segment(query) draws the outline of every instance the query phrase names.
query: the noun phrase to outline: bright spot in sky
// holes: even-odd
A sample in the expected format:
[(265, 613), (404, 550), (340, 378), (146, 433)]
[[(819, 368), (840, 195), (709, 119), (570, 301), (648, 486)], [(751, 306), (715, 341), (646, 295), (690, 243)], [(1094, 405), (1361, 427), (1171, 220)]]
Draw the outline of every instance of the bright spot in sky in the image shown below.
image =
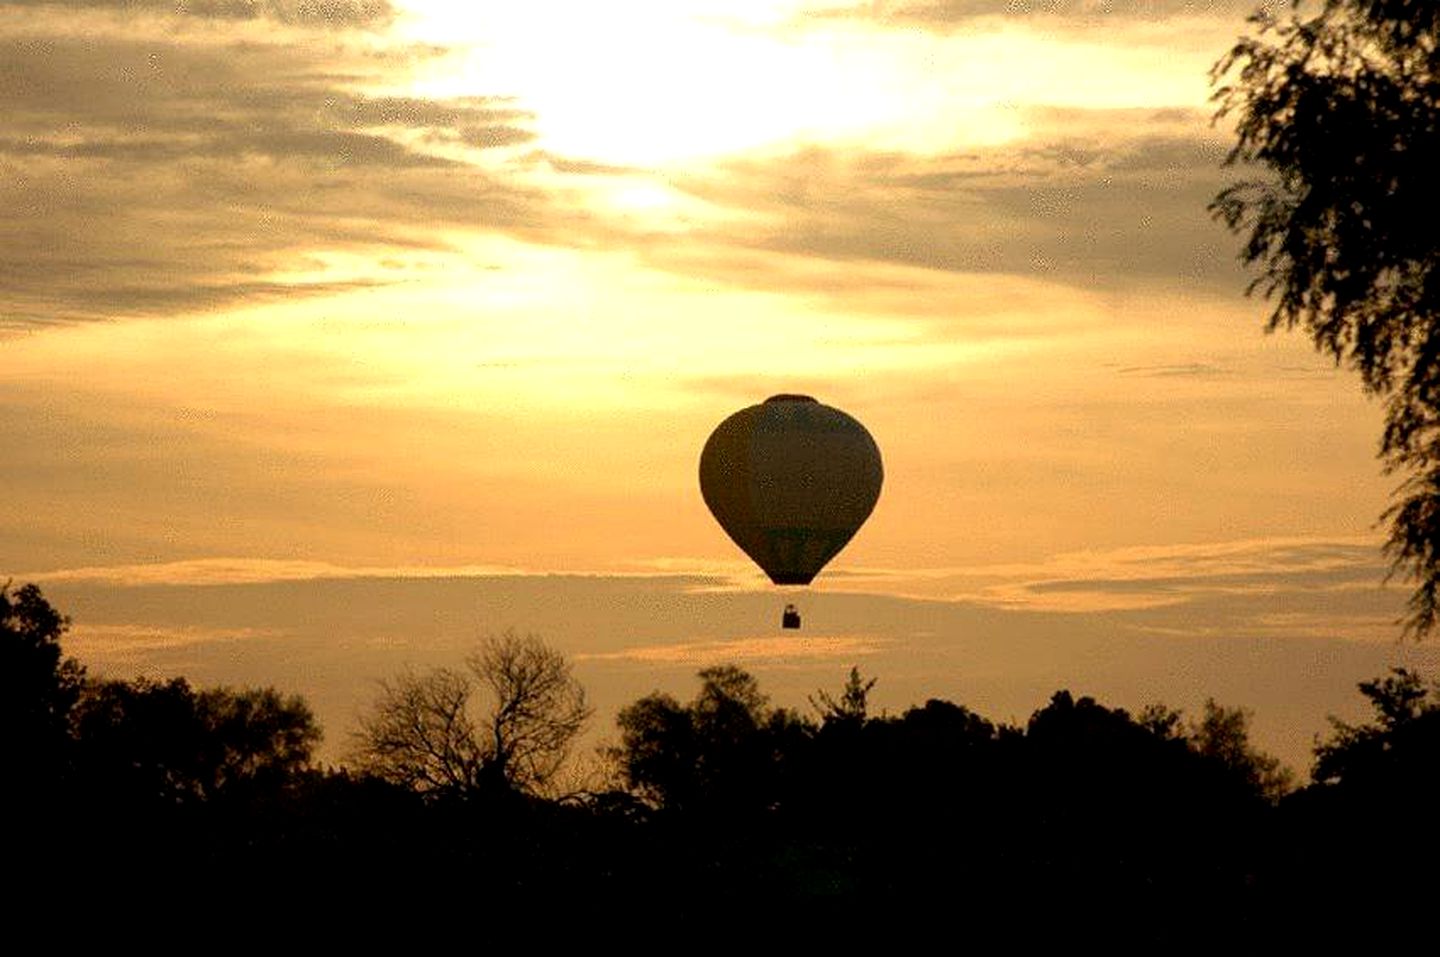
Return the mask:
[(760, 16), (777, 5), (748, 4), (733, 12), (702, 3), (463, 5), (412, 0), (405, 28), (415, 39), (444, 43), (460, 50), (417, 78), (415, 92), (428, 96), (505, 95), (530, 112), (541, 150), (615, 164), (654, 168), (748, 151), (821, 143), (924, 153), (997, 145), (1025, 136), (1024, 106), (1144, 107), (1206, 102), (1204, 68), (1191, 76), (1174, 68), (1173, 56), (1158, 47), (1104, 49), (997, 21), (980, 32), (944, 35), (831, 21), (785, 22), (781, 15)]

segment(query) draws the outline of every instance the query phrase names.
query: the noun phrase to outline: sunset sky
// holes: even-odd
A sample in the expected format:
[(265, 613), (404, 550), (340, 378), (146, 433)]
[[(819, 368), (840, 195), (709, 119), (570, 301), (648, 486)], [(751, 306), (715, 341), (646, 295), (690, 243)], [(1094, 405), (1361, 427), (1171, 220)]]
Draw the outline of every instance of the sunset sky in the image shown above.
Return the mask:
[[(99, 673), (184, 673), (198, 680), (277, 684), (316, 701), (336, 755), (372, 681), (403, 666), (454, 661), (478, 635), (508, 627), (539, 632), (572, 654), (603, 710), (658, 686), (688, 695), (687, 674), (715, 660), (742, 662), (787, 706), (859, 663), (892, 710), (934, 694), (1019, 722), (1060, 686), (1134, 708), (1157, 698), (1193, 711), (1207, 695), (1255, 710), (1258, 737), (1298, 769), (1327, 712), (1358, 714), (1353, 685), (1397, 661), (1433, 667), (1435, 648), (1395, 645), (1405, 583), (1384, 588), (1377, 521), (1393, 485), (1374, 460), (1382, 411), (1301, 336), (1263, 334), (1266, 303), (1245, 297), (1237, 240), (1209, 219), (1206, 202), (1239, 171), (1221, 169), (1232, 133), (1211, 117), (1209, 69), (1242, 31), (1256, 0), (965, 0), (885, 3), (636, 0), (467, 4), (430, 0), (95, 0), (75, 3), (0, 2), (0, 476), (0, 580), (35, 581), (75, 620), (70, 649)], [(778, 392), (806, 392), (864, 421), (885, 455), (886, 484), (871, 520), (801, 601), (814, 611), (799, 637), (780, 636), (777, 594), (713, 523), (698, 492), (695, 467), (706, 436), (729, 413)]]

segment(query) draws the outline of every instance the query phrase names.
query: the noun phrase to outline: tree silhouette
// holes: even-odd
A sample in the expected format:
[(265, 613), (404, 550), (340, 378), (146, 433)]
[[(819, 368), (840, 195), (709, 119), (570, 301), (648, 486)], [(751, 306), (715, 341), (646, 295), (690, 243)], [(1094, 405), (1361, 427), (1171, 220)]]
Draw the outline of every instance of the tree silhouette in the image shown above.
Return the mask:
[(13, 770), (15, 781), (39, 798), (56, 786), (69, 765), (69, 717), (84, 684), (84, 669), (75, 660), (63, 657), (60, 641), (70, 623), (48, 603), (37, 586), (28, 583), (11, 594), (8, 583), (0, 587), (0, 745)]
[(380, 693), (369, 713), (362, 717), (355, 738), (354, 758), (360, 769), (423, 794), (465, 797), (485, 793), (516, 792), (534, 795), (546, 793), (569, 753), (569, 748), (592, 713), (583, 688), (573, 676), (567, 659), (533, 635), (522, 637), (510, 632), (486, 640), (478, 651), (465, 660), (465, 672), (443, 668), (419, 675), (410, 672), (381, 683)]
[(1202, 719), (1192, 724), (1188, 737), (1189, 746), (1201, 756), (1216, 763), (1244, 784), (1246, 789), (1271, 801), (1277, 801), (1292, 790), (1294, 784), (1293, 775), (1277, 758), (1258, 749), (1249, 740), (1250, 712), (1240, 708), (1226, 708), (1207, 698)]
[(91, 790), (103, 792), (114, 802), (172, 807), (222, 799), (246, 800), (261, 794), (274, 795), (308, 767), (321, 733), (308, 706), (299, 696), (283, 697), (273, 689), (211, 688), (196, 692), (183, 677), (160, 681), (142, 678), (132, 681), (107, 680), (88, 683), (74, 711), (74, 730), (83, 780)]
[(1312, 776), (1317, 783), (1390, 795), (1397, 800), (1430, 800), (1440, 782), (1440, 684), (1427, 688), (1417, 672), (1398, 667), (1387, 677), (1360, 683), (1359, 688), (1377, 713), (1369, 724), (1351, 725), (1331, 717), (1332, 733), (1329, 739), (1316, 745)]
[(380, 693), (370, 712), (361, 718), (355, 746), (357, 767), (380, 778), (421, 793), (440, 795), (462, 794), (478, 787), (485, 758), (469, 708), (473, 689), (471, 680), (461, 672), (442, 668), (420, 675), (410, 672), (380, 682)]
[[(1380, 929), (1388, 943), (1431, 946), (1434, 932), (1428, 922), (1407, 917), (1427, 913), (1440, 889), (1430, 822), (1440, 778), (1440, 686), (1426, 684), (1417, 673), (1399, 667), (1387, 675), (1358, 685), (1375, 712), (1368, 722), (1352, 724), (1332, 718), (1332, 733), (1314, 748), (1313, 784), (1285, 798), (1271, 883), (1276, 925), (1307, 929), (1317, 943), (1328, 944), (1337, 939), (1373, 939)], [(1318, 898), (1343, 902), (1343, 908), (1316, 923), (1313, 904)]]
[(786, 759), (814, 729), (789, 710), (770, 708), (754, 677), (736, 666), (728, 665), (700, 670), (701, 689), (688, 705), (682, 705), (672, 696), (656, 692), (621, 710), (617, 718), (623, 741), (611, 753), (627, 786), (642, 797), (667, 810), (745, 815), (770, 808), (777, 801)]
[(1417, 583), (1410, 601), (1406, 632), (1424, 636), (1435, 626), (1440, 609), (1440, 232), (1434, 228), (1440, 204), (1433, 182), (1440, 157), (1440, 5), (1427, 0), (1322, 0), (1313, 14), (1293, 10), (1283, 18), (1262, 10), (1251, 17), (1256, 34), (1241, 39), (1212, 71), (1218, 87), (1219, 116), (1236, 116), (1238, 140), (1227, 162), (1261, 166), (1270, 175), (1233, 184), (1218, 194), (1210, 210), (1233, 231), (1246, 235), (1241, 258), (1260, 269), (1249, 288), (1275, 300), (1267, 329), (1303, 327), (1319, 350), (1356, 369), (1367, 392), (1386, 401), (1380, 454), (1388, 472), (1406, 476), (1386, 514), (1392, 573), (1406, 571)]
[(698, 802), (701, 796), (697, 774), (699, 739), (691, 711), (670, 695), (655, 691), (621, 710), (616, 718), (623, 742), (609, 752), (626, 786), (651, 804), (672, 809), (685, 809)]
[(822, 688), (809, 698), (811, 705), (819, 714), (823, 725), (840, 724), (859, 726), (864, 724), (868, 716), (868, 695), (878, 681), (874, 678), (863, 680), (857, 667), (852, 666), (838, 700)]
[(209, 784), (213, 793), (224, 793), (249, 788), (265, 789), (282, 786), (311, 765), (314, 751), (323, 734), (308, 704), (298, 695), (282, 696), (275, 688), (204, 688), (197, 694), (196, 711), (206, 732), (206, 761), (209, 771)]

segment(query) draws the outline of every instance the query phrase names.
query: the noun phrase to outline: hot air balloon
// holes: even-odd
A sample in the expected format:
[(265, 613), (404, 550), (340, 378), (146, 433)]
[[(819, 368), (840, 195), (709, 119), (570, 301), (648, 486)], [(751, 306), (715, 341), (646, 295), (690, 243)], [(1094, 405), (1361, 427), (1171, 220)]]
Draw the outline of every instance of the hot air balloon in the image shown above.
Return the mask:
[[(781, 394), (732, 414), (713, 431), (700, 455), (699, 474), (701, 492), (708, 507), (727, 535), (778, 585), (807, 585), (850, 540), (875, 507), (884, 477), (879, 449), (864, 426), (848, 414), (803, 395)], [(781, 621), (784, 628), (799, 628), (799, 616), (793, 605), (787, 605)]]

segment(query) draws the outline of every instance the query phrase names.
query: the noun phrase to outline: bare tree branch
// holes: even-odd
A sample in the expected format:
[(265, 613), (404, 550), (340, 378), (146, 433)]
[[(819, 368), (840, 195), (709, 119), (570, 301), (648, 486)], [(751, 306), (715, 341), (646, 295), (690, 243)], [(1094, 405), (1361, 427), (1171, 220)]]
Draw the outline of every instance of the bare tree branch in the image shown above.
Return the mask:
[(581, 685), (573, 677), (567, 659), (535, 636), (508, 632), (486, 640), (478, 651), (466, 658), (464, 672), (443, 668), (421, 675), (408, 672), (391, 681), (381, 681), (378, 698), (355, 732), (353, 759), (360, 769), (425, 795), (466, 795), (490, 786), (531, 794), (546, 793), (567, 759), (570, 747), (592, 713)]

